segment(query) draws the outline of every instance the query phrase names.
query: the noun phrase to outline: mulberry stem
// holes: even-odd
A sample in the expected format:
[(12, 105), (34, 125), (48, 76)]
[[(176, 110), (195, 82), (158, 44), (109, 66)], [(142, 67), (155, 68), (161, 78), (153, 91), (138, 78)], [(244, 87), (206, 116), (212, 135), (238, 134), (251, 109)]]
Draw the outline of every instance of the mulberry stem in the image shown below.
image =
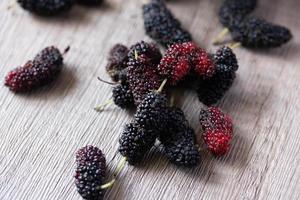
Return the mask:
[(226, 35), (229, 33), (229, 29), (227, 28), (225, 28), (214, 38), (212, 43), (215, 45), (219, 43), (220, 43), (220, 42), (224, 37)]
[(164, 79), (164, 80), (157, 91), (159, 93), (161, 93), (163, 89), (167, 82), (167, 79)]
[(99, 77), (97, 77), (98, 80), (102, 82), (107, 84), (114, 85), (118, 84), (119, 83), (115, 83), (107, 81), (106, 81)]
[(105, 184), (100, 186), (101, 189), (106, 189), (112, 187), (115, 182), (116, 182), (117, 178), (118, 177), (120, 173), (123, 169), (127, 160), (127, 157), (123, 157), (118, 164), (116, 170), (114, 174), (114, 178), (109, 182)]
[(234, 42), (232, 43), (228, 46), (232, 49), (239, 48), (242, 44), (239, 42)]
[(113, 99), (112, 98), (108, 100), (104, 103), (100, 105), (95, 107), (94, 109), (99, 112), (102, 112), (105, 107), (110, 104), (113, 103)]

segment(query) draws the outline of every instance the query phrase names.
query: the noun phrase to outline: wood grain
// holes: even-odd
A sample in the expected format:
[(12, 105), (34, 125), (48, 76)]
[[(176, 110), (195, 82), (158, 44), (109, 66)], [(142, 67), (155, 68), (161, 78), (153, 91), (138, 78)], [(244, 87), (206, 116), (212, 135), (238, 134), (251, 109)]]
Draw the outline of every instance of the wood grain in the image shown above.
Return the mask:
[[(0, 1), (0, 56), (0, 72), (2, 81), (7, 72), (32, 57), (41, 49), (49, 45), (55, 45), (62, 49), (71, 44), (71, 50), (65, 60), (66, 65), (58, 81), (50, 86), (26, 95), (16, 95), (0, 84), (0, 199), (6, 200), (43, 199), (81, 199), (77, 193), (73, 184), (74, 154), (77, 149), (87, 144), (98, 145), (106, 154), (109, 161), (117, 149), (119, 135), (125, 123), (131, 120), (131, 115), (113, 106), (100, 115), (91, 108), (110, 97), (111, 90), (110, 86), (97, 82), (97, 75), (108, 79), (104, 69), (107, 53), (112, 45), (118, 42), (130, 45), (142, 39), (151, 41), (144, 33), (141, 16), (140, 0), (111, 0), (99, 8), (75, 7), (68, 16), (49, 19), (32, 16), (16, 6), (8, 10), (9, 1)], [(151, 199), (240, 199), (300, 199), (300, 105), (300, 68), (299, 63), (300, 23), (299, 19), (300, 2), (296, 0), (283, 1), (277, 0), (260, 1), (258, 13), (270, 20), (288, 26), (294, 34), (293, 41), (281, 48), (265, 51), (254, 51), (241, 48), (235, 50), (241, 66), (238, 72), (238, 79), (219, 105), (225, 111), (231, 114), (235, 123), (235, 134), (231, 152), (225, 157), (217, 159), (204, 152), (202, 166), (193, 170), (186, 170), (175, 167), (156, 151), (150, 153), (147, 160), (138, 167), (126, 166), (119, 181), (106, 195), (106, 199), (126, 199), (130, 200)], [(221, 30), (216, 14), (221, 1), (190, 0), (169, 2), (169, 6), (174, 13), (193, 34), (196, 41), (204, 47), (213, 51), (217, 48), (211, 45), (212, 37)], [(199, 126), (197, 121), (198, 111), (202, 106), (193, 92), (187, 91), (180, 103), (194, 128), (199, 132)], [(117, 157), (108, 167), (112, 170), (120, 157)]]

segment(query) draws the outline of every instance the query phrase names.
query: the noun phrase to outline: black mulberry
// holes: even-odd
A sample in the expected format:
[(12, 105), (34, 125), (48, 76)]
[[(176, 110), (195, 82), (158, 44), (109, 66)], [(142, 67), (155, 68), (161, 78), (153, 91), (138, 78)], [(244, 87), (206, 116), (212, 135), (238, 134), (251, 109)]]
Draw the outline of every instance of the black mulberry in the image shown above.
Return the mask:
[(119, 85), (114, 87), (112, 92), (113, 94), (113, 100), (116, 105), (123, 109), (132, 107), (134, 106), (134, 102), (133, 95), (129, 87), (128, 83), (123, 83)]
[(119, 148), (119, 152), (125, 157), (126, 157), (129, 164), (134, 165), (140, 162), (148, 151), (149, 151), (154, 144), (157, 136), (157, 132), (151, 129), (146, 129), (142, 128), (139, 124), (134, 122), (134, 123), (127, 124), (123, 132), (119, 141), (120, 144)]
[(103, 185), (106, 173), (106, 160), (104, 155), (101, 150), (96, 147), (89, 145), (78, 150), (76, 154), (76, 166), (77, 164), (75, 175), (75, 184), (79, 193), (84, 199), (93, 200), (102, 200), (105, 192), (100, 186)]
[(182, 28), (180, 23), (173, 15), (162, 0), (149, 0), (151, 1), (143, 6), (143, 13), (144, 25), (147, 35), (165, 47), (167, 47), (172, 44), (192, 41), (191, 35), (187, 31)]
[(66, 11), (70, 10), (70, 9), (74, 3), (74, 1), (72, 0), (17, 0), (21, 7), (33, 13), (40, 15), (54, 15), (62, 13)]

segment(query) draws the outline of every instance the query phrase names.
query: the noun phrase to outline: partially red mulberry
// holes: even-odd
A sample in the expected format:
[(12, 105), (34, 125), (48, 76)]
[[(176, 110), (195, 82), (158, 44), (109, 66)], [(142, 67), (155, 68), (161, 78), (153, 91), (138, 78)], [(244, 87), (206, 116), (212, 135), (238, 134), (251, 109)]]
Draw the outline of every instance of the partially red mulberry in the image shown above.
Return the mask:
[(41, 51), (32, 61), (28, 61), (23, 67), (19, 67), (9, 72), (5, 79), (5, 85), (9, 87), (11, 91), (18, 92), (28, 92), (32, 90), (50, 83), (51, 82), (56, 79), (62, 68), (63, 64), (63, 57), (59, 50), (52, 46), (53, 47), (48, 47)]
[(226, 114), (223, 113), (219, 108), (215, 107), (209, 107), (208, 109), (204, 109), (200, 111), (200, 124), (204, 132), (203, 135), (203, 139), (208, 148), (214, 155), (219, 156), (223, 155), (229, 151), (231, 139), (232, 139), (233, 131), (233, 124), (230, 116)]

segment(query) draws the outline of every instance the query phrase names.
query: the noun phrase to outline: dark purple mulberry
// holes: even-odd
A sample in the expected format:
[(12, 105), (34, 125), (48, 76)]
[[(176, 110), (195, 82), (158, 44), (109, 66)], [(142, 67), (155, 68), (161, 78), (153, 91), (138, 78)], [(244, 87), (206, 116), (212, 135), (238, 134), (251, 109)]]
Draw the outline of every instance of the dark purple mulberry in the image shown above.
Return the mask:
[(109, 75), (113, 81), (117, 82), (120, 81), (123, 72), (127, 67), (128, 57), (127, 55), (129, 51), (129, 49), (125, 46), (121, 44), (115, 44), (111, 50), (110, 50), (108, 58), (108, 63), (106, 66), (106, 70)]
[(101, 150), (93, 146), (89, 145), (78, 150), (76, 154), (76, 166), (77, 164), (75, 175), (75, 184), (79, 193), (84, 199), (93, 200), (102, 200), (105, 192), (101, 187), (104, 183), (106, 172), (106, 160), (104, 155)]
[(190, 33), (182, 28), (179, 21), (175, 18), (169, 9), (165, 5), (164, 1), (160, 0), (150, 0), (149, 3), (143, 5), (143, 13), (144, 25), (147, 35), (165, 47), (167, 47), (172, 44), (192, 41), (192, 37), (191, 37)]
[(116, 105), (123, 109), (127, 108), (134, 107), (134, 102), (133, 95), (129, 87), (128, 83), (123, 83), (119, 85), (114, 87), (112, 92), (113, 94), (113, 100)]
[(119, 152), (125, 157), (126, 157), (129, 164), (134, 165), (140, 162), (145, 155), (151, 148), (154, 144), (157, 136), (157, 132), (151, 129), (145, 129), (142, 127), (137, 123), (129, 123), (131, 124), (127, 124), (123, 132), (119, 141), (120, 145), (119, 148)]
[(74, 2), (74, 0), (17, 0), (21, 7), (33, 13), (40, 15), (54, 15), (62, 13), (69, 10), (73, 6)]

